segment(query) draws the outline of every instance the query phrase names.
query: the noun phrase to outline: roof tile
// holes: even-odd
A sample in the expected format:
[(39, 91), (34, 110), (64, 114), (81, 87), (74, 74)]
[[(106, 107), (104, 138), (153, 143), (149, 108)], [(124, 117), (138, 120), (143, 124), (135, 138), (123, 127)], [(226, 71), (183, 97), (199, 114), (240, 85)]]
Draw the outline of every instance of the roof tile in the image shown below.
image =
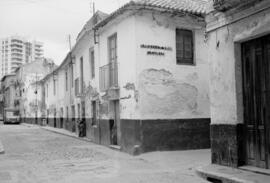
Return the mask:
[(163, 8), (173, 9), (175, 10), (182, 11), (190, 13), (199, 14), (204, 14), (207, 12), (208, 4), (212, 1), (210, 0), (135, 0), (134, 3), (137, 4), (143, 5), (152, 6)]

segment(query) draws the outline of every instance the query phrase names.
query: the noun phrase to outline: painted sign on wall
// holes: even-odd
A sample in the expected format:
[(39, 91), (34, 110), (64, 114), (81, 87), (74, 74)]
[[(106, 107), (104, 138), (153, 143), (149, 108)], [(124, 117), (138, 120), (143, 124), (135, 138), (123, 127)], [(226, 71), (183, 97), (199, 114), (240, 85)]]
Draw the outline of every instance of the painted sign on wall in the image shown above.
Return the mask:
[(143, 49), (150, 49), (147, 51), (147, 55), (163, 56), (165, 56), (165, 51), (172, 51), (172, 47), (165, 46), (153, 45), (142, 44), (139, 46)]

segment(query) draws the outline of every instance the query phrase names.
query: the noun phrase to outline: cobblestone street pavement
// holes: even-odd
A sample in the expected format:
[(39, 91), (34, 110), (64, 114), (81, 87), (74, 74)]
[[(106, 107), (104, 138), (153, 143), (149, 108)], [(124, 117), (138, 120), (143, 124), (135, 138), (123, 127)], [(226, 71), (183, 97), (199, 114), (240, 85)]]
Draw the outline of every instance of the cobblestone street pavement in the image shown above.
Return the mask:
[(206, 165), (210, 163), (210, 150), (183, 151), (146, 153), (139, 156), (133, 156), (98, 145), (88, 142), (43, 130), (39, 127), (30, 127), (22, 125), (0, 125), (0, 137), (5, 149), (5, 154), (0, 155), (0, 183), (99, 183), (103, 182), (116, 183), (157, 183), (161, 182), (170, 183), (201, 183), (205, 182), (195, 174), (195, 167)]

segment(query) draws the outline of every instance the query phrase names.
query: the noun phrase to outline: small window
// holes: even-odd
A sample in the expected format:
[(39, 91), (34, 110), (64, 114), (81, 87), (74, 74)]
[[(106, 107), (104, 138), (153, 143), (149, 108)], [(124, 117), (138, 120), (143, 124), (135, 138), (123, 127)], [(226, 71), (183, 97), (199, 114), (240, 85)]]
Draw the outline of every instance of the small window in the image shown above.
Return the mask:
[(193, 55), (193, 32), (190, 30), (176, 29), (176, 52), (177, 64), (183, 64), (192, 65), (194, 64)]

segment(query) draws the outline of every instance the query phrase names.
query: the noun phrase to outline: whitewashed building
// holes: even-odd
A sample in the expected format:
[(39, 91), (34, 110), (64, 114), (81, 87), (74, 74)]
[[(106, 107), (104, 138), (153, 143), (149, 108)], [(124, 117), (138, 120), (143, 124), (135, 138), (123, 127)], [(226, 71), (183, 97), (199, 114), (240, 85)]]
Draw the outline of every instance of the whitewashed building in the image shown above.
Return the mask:
[(43, 84), (40, 80), (49, 73), (56, 67), (52, 60), (43, 58), (45, 59), (40, 59), (23, 65), (15, 70), (16, 78), (16, 90), (15, 107), (19, 109), (21, 118), (25, 122), (36, 124), (41, 124), (41, 119), (45, 117), (44, 115), (43, 96)]

